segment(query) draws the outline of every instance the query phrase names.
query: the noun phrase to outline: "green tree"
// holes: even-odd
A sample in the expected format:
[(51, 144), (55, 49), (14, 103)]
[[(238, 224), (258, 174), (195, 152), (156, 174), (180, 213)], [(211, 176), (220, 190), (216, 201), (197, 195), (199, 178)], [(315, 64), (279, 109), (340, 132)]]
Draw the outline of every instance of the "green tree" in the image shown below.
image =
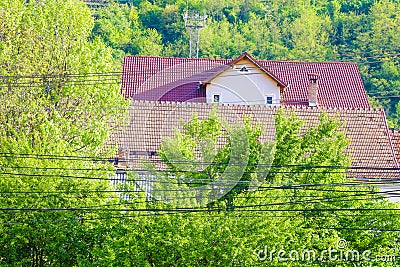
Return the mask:
[[(250, 118), (245, 118), (242, 125), (229, 126), (227, 122), (222, 122), (214, 112), (207, 120), (200, 120), (194, 116), (191, 121), (183, 125), (182, 132), (175, 132), (174, 138), (166, 139), (158, 153), (162, 159), (172, 171), (173, 175), (173, 179), (182, 179), (183, 183), (188, 180), (190, 186), (197, 186), (205, 184), (212, 184), (200, 194), (207, 194), (206, 198), (206, 203), (199, 203), (203, 205), (206, 204), (210, 207), (214, 204), (215, 199), (217, 205), (222, 201), (227, 209), (232, 209), (233, 198), (244, 191), (248, 190), (252, 183), (262, 178), (257, 176), (255, 171), (259, 165), (266, 165), (270, 164), (272, 160), (270, 156), (273, 149), (273, 145), (268, 143), (261, 143), (259, 140), (263, 133), (260, 125), (253, 125)], [(227, 142), (223, 147), (219, 147), (219, 143), (221, 139)], [(210, 198), (212, 203), (207, 203)], [(224, 191), (223, 195), (220, 191)]]
[(139, 17), (139, 13), (135, 7), (129, 7), (126, 5), (122, 5), (113, 3), (99, 10), (98, 15), (93, 30), (93, 36), (100, 36), (107, 45), (111, 46), (114, 50), (114, 56), (120, 60), (126, 54), (155, 55), (159, 55), (163, 49), (161, 36), (154, 27), (148, 28), (144, 28)]
[(300, 11), (299, 17), (294, 19), (293, 22), (289, 24), (287, 30), (288, 40), (288, 44), (291, 49), (290, 51), (293, 58), (314, 61), (323, 60), (328, 57), (329, 53), (334, 52), (329, 50), (329, 32), (331, 28), (329, 17), (319, 15), (309, 6), (305, 6)]
[(110, 192), (110, 179), (114, 174), (114, 167), (106, 160), (115, 156), (115, 147), (108, 145), (111, 133), (122, 123), (126, 112), (127, 102), (119, 93), (118, 82), (104, 83), (96, 82), (99, 72), (108, 77), (117, 68), (109, 49), (97, 38), (89, 40), (93, 25), (93, 18), (88, 8), (81, 1), (58, 1), (32, 2), (1, 0), (0, 74), (0, 101), (1, 105), (0, 120), (0, 162), (1, 176), (0, 183), (1, 193), (0, 206), (1, 234), (0, 243), (3, 248), (0, 253), (0, 266), (76, 266), (81, 261), (92, 262), (91, 251), (103, 238), (101, 228), (97, 229), (92, 220), (104, 216), (110, 216), (105, 206), (119, 202), (117, 196)]
[(349, 13), (350, 12), (355, 12), (358, 14), (367, 14), (369, 10), (369, 9), (374, 2), (375, 1), (369, 0), (354, 0), (348, 1), (340, 0), (339, 2), (341, 5), (341, 11)]
[(207, 27), (202, 30), (200, 36), (199, 50), (199, 54), (201, 57), (212, 58), (235, 58), (239, 54), (247, 50), (246, 40), (242, 35), (237, 29), (237, 25), (231, 24), (225, 20), (219, 21), (207, 20)]

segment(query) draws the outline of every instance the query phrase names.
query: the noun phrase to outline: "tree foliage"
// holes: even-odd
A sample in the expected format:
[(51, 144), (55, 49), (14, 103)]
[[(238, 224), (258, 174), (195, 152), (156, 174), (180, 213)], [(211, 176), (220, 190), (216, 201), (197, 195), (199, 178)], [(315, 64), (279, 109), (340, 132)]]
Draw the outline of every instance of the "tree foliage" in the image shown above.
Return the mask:
[[(235, 196), (242, 193), (261, 180), (263, 175), (271, 164), (273, 159), (274, 145), (268, 142), (260, 142), (263, 133), (261, 125), (253, 124), (250, 117), (245, 117), (242, 125), (230, 125), (225, 121), (221, 121), (216, 113), (212, 113), (208, 119), (200, 120), (195, 116), (188, 122), (183, 125), (182, 132), (176, 131), (174, 137), (166, 139), (158, 153), (161, 158), (172, 171), (174, 179), (182, 179), (183, 183), (188, 180), (190, 186), (209, 185), (205, 188), (202, 188), (200, 197), (207, 193), (206, 203), (199, 203), (210, 207), (223, 202), (226, 209), (232, 209)], [(224, 140), (227, 144), (221, 145)]]
[[(92, 262), (91, 251), (103, 237), (90, 220), (107, 215), (106, 206), (119, 200), (110, 191), (110, 176), (114, 175), (113, 166), (106, 160), (116, 155), (115, 147), (108, 146), (110, 135), (124, 117), (127, 103), (119, 93), (118, 84), (92, 83), (96, 73), (114, 72), (117, 65), (112, 56), (112, 51), (98, 38), (89, 40), (94, 22), (90, 10), (80, 1), (18, 1), (0, 0), (0, 136), (0, 170), (0, 201), (1, 239), (0, 266), (77, 266), (80, 261)], [(95, 212), (92, 207), (100, 207), (101, 213)]]

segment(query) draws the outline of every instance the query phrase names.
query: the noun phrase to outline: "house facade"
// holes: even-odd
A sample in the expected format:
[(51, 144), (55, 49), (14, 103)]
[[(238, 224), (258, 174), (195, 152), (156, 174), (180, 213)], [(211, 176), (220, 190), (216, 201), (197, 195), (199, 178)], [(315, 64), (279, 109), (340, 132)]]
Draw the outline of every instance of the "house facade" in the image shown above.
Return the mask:
[(261, 105), (280, 106), (280, 97), (286, 85), (281, 81), (262, 67), (249, 55), (245, 53), (235, 60), (230, 63), (226, 68), (209, 79), (201, 82), (205, 89), (206, 103), (219, 103), (245, 105)]

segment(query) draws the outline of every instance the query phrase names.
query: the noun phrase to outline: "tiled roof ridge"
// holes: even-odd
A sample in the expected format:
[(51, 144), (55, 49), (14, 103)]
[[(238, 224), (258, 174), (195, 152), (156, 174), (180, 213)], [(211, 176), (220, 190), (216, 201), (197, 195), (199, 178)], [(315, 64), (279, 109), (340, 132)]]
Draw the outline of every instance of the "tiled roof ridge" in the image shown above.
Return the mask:
[[(283, 107), (286, 109), (305, 109), (314, 110), (312, 109), (319, 110), (338, 110), (357, 111), (370, 111), (374, 112), (383, 111), (383, 108), (359, 107), (356, 108), (352, 107), (333, 107), (317, 106), (297, 105), (283, 105), (281, 106), (276, 106), (279, 107)], [(260, 104), (260, 106), (265, 106), (267, 105)], [(253, 105), (251, 106), (256, 106), (254, 105)]]
[(336, 111), (334, 110), (358, 111), (363, 111), (378, 112), (383, 111), (383, 108), (374, 108), (368, 107), (370, 108), (362, 107), (356, 107), (358, 108), (350, 107), (331, 107), (317, 106), (313, 106), (295, 105), (290, 105), (286, 106), (280, 106), (286, 109), (298, 109), (317, 110), (329, 110)]
[[(199, 106), (197, 107), (207, 106), (209, 107), (218, 105), (224, 107), (239, 107), (243, 106), (249, 108), (263, 108), (273, 110), (282, 108), (286, 110), (309, 110), (332, 111), (352, 111), (359, 112), (363, 111), (368, 112), (380, 112), (384, 111), (383, 108), (362, 108), (356, 107), (358, 108), (350, 107), (329, 107), (296, 105), (280, 106), (270, 106), (262, 104), (254, 105), (248, 105), (229, 103), (222, 103), (218, 104), (214, 103), (198, 102), (188, 102), (174, 101), (156, 100), (158, 101), (150, 100), (137, 100), (133, 99), (131, 102), (131, 106), (134, 103), (141, 103), (149, 105), (160, 105), (165, 104), (163, 105), (186, 106), (193, 106), (191, 107)], [(400, 130), (396, 130), (399, 132), (400, 134)]]

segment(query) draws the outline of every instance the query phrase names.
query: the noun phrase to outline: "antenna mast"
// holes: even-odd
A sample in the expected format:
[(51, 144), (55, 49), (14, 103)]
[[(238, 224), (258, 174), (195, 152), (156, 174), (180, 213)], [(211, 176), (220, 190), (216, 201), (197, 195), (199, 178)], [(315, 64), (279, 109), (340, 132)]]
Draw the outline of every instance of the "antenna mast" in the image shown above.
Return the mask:
[(202, 16), (199, 11), (189, 10), (187, 10), (184, 16), (185, 22), (185, 27), (189, 29), (190, 33), (190, 50), (189, 57), (192, 58), (198, 58), (198, 50), (199, 38), (200, 30), (205, 27), (205, 24), (207, 16), (205, 12)]

